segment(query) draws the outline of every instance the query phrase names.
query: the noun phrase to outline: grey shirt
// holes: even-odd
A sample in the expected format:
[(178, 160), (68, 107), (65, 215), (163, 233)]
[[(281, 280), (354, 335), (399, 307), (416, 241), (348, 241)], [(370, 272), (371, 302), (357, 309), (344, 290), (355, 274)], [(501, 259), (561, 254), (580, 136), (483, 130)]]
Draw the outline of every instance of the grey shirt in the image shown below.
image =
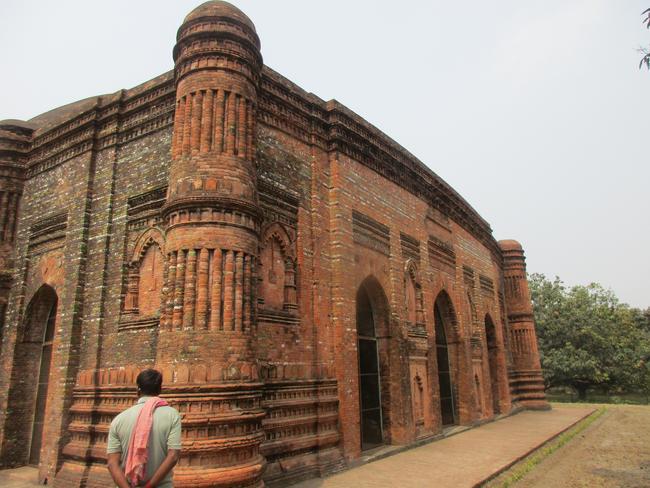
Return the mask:
[[(179, 413), (174, 408), (167, 406), (162, 406), (154, 409), (152, 428), (148, 444), (149, 448), (145, 480), (150, 479), (166, 457), (169, 449), (181, 449), (181, 422)], [(146, 401), (152, 397), (144, 396), (138, 400), (137, 404), (122, 412), (113, 419), (109, 431), (107, 445), (107, 453), (121, 453), (121, 464), (123, 471), (125, 467), (129, 441), (139, 413)], [(171, 471), (158, 486), (162, 488), (172, 488), (173, 471)]]

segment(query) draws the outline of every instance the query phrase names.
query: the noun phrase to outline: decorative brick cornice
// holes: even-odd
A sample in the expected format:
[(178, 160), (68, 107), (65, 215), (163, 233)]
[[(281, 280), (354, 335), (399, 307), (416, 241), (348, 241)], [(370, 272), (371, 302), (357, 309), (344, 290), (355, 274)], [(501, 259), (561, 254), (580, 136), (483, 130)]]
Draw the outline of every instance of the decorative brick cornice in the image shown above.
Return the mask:
[(155, 209), (159, 209), (164, 205), (167, 191), (167, 186), (162, 186), (149, 191), (129, 198), (127, 204), (128, 209), (127, 212), (130, 215), (138, 214), (145, 211)]
[(36, 239), (45, 235), (59, 233), (66, 230), (67, 224), (67, 213), (63, 213), (53, 215), (34, 222), (30, 228), (30, 239)]
[[(327, 102), (305, 91), (265, 65), (261, 73), (258, 107), (258, 119), (260, 123), (284, 132), (302, 141), (330, 151), (338, 151), (356, 160), (429, 203), (440, 216), (454, 221), (480, 240), (491, 252), (497, 260), (501, 261), (501, 255), (489, 225), (462, 197), (428, 167), (382, 132), (336, 101)], [(36, 136), (32, 141), (28, 161), (28, 178), (38, 174), (94, 148), (102, 149), (118, 144), (123, 144), (160, 130), (169, 130), (173, 124), (174, 106), (174, 73), (170, 71), (153, 80), (133, 89), (98, 98), (94, 107)]]

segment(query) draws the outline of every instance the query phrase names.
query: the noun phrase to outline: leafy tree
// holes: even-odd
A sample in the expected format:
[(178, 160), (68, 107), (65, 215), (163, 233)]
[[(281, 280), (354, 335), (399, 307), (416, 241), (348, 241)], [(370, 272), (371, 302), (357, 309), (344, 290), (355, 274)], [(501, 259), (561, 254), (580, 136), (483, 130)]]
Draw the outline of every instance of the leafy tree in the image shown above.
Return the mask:
[[(643, 55), (642, 59), (640, 61), (639, 65), (639, 69), (645, 65), (650, 71), (650, 49), (641, 47), (639, 50)], [(642, 22), (645, 24), (646, 28), (650, 29), (650, 8), (645, 10), (642, 14), (643, 18)]]
[(597, 386), (607, 390), (644, 390), (646, 383), (650, 392), (650, 331), (643, 312), (620, 302), (611, 290), (605, 289), (595, 282), (587, 286), (577, 286), (567, 289), (559, 278), (550, 281), (542, 274), (533, 274), (529, 278), (542, 364), (547, 388), (557, 386), (571, 386), (577, 391), (580, 399), (585, 399), (587, 390)]

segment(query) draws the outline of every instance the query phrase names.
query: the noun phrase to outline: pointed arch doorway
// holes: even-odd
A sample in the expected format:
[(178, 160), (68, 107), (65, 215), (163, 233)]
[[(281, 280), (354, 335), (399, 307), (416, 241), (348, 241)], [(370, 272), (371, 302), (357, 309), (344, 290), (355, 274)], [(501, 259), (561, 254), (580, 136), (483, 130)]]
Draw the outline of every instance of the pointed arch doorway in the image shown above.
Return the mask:
[(359, 374), (360, 432), (362, 450), (368, 450), (385, 443), (384, 425), (386, 412), (382, 405), (386, 401), (382, 397), (382, 392), (387, 390), (381, 371), (387, 369), (385, 364), (386, 356), (386, 334), (382, 332), (387, 324), (387, 313), (388, 307), (387, 300), (379, 283), (373, 278), (367, 278), (357, 290), (356, 304), (357, 345)]
[(40, 455), (43, 439), (47, 400), (52, 359), (58, 303), (58, 297), (53, 288), (44, 284), (35, 294), (27, 308), (23, 343), (28, 344), (35, 355), (27, 364), (28, 367), (24, 374), (36, 379), (34, 408), (31, 427), (28, 463), (32, 465), (39, 465)]
[(445, 292), (441, 292), (436, 301), (434, 307), (435, 336), (440, 400), (440, 410), (442, 425), (444, 426), (457, 424), (458, 420), (457, 399), (455, 394), (454, 377), (451, 366), (452, 362), (451, 360), (452, 352), (449, 340), (451, 323), (449, 323), (454, 317), (450, 301)]

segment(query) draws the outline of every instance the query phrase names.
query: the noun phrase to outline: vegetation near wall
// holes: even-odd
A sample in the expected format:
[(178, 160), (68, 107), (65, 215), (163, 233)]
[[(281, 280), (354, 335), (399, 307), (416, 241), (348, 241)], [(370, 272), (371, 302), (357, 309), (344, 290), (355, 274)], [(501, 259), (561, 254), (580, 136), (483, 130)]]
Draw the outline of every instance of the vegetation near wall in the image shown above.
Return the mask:
[(612, 393), (619, 394), (632, 393), (650, 395), (650, 308), (641, 310), (620, 302), (613, 292), (596, 283), (585, 286), (566, 287), (560, 279), (548, 280), (543, 274), (531, 274), (529, 280), (546, 388), (569, 387), (576, 391), (579, 399), (586, 400), (588, 390), (596, 388), (607, 394)]

